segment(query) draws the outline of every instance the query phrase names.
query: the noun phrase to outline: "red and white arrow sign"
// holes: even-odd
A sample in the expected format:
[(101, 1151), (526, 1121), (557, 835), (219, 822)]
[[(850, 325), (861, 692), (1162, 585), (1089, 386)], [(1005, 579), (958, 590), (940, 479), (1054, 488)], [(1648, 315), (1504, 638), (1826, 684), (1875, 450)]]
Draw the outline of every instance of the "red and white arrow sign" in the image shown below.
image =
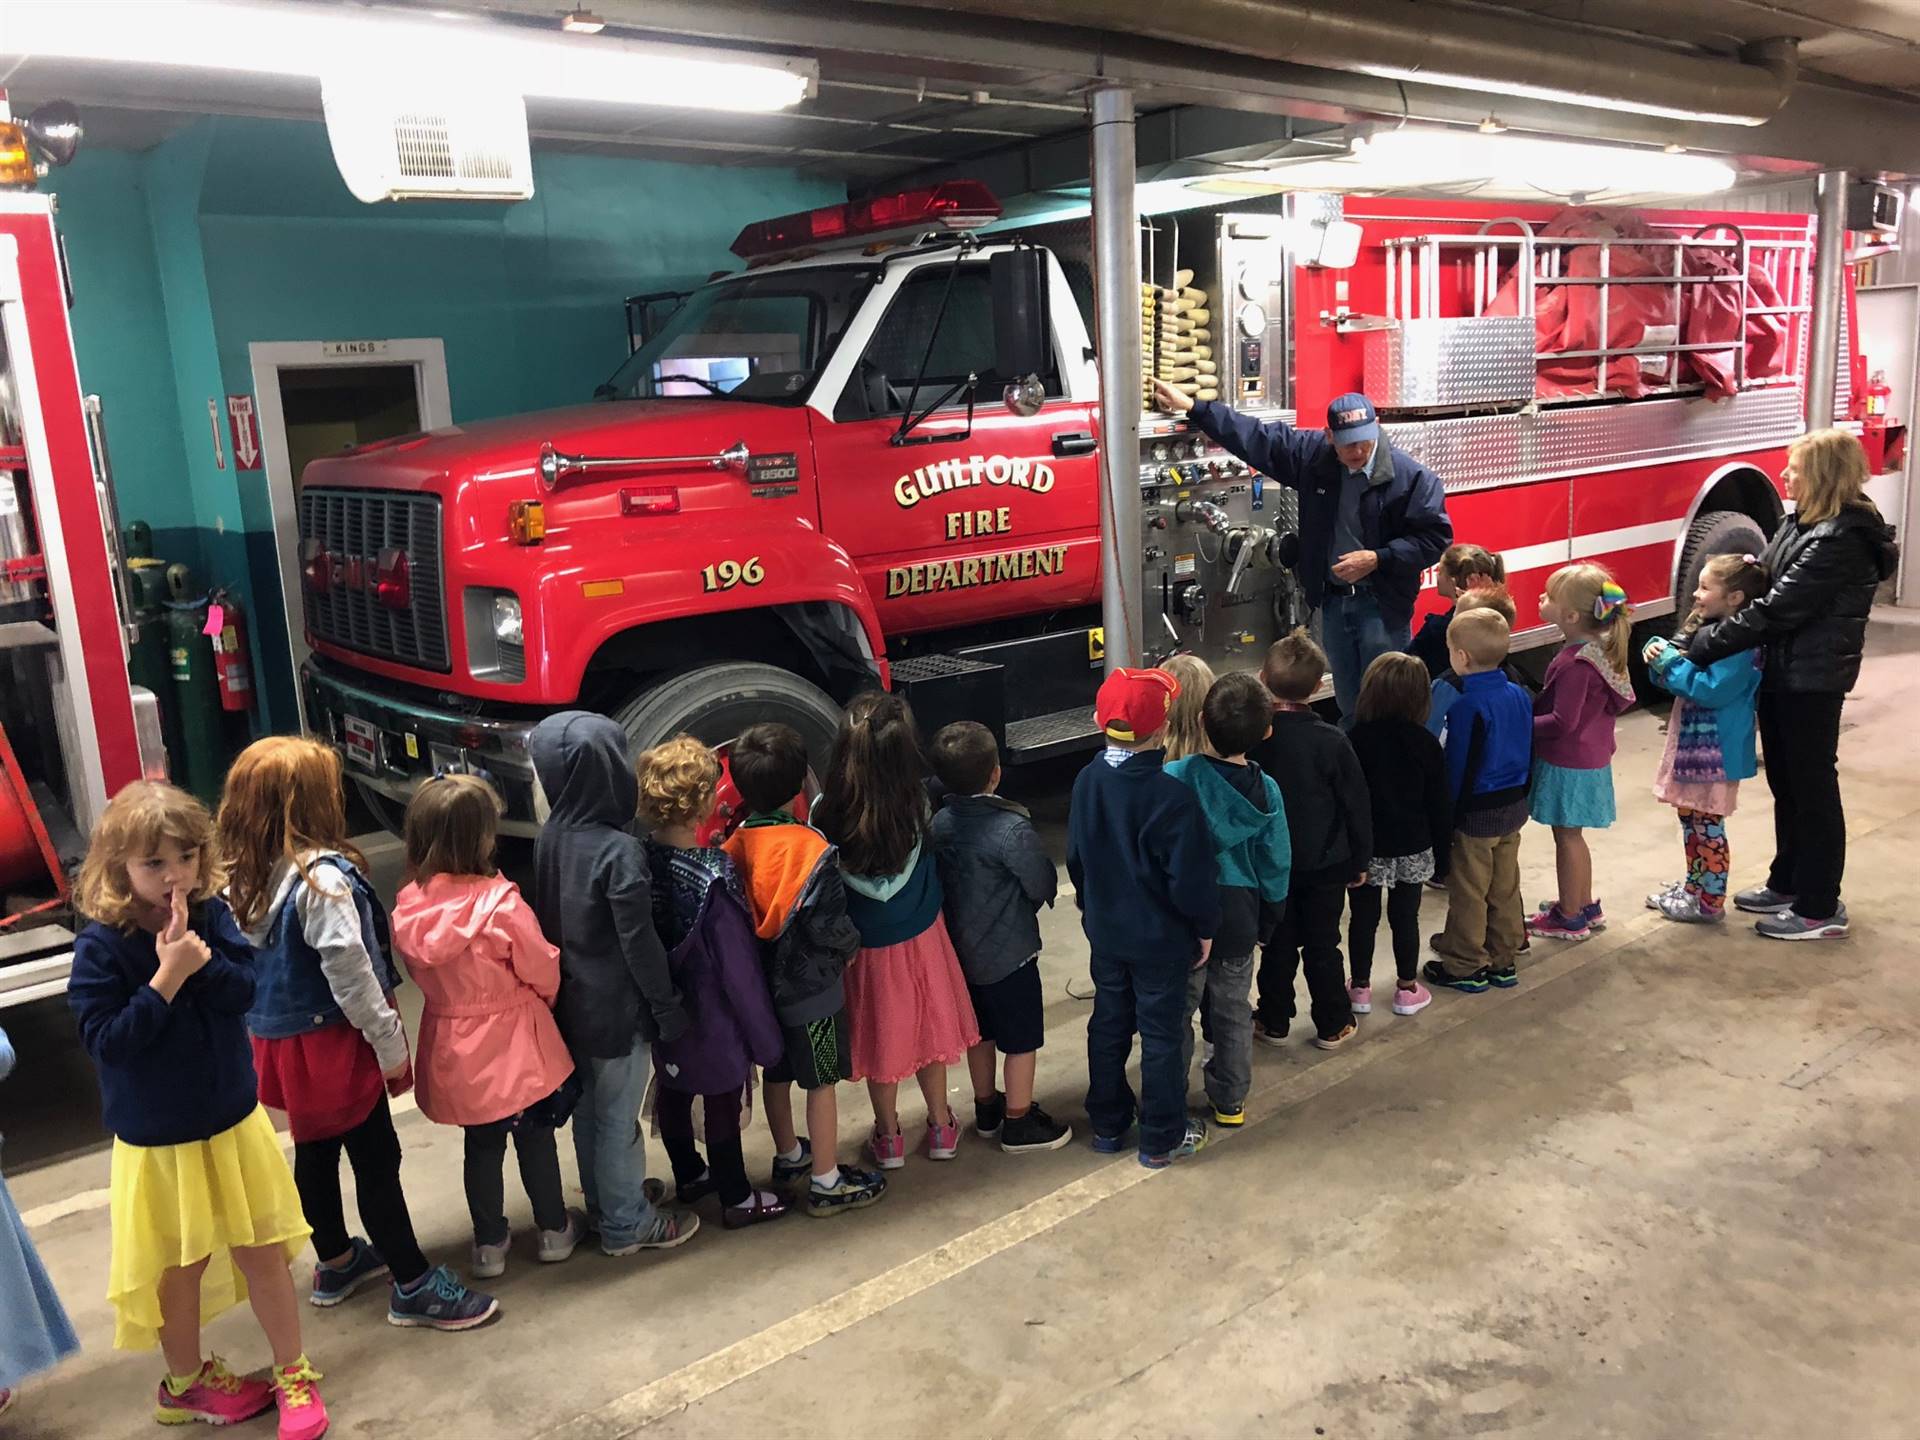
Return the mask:
[(253, 397), (245, 394), (229, 394), (226, 399), (233, 450), (237, 469), (241, 471), (256, 471), (262, 469), (262, 454)]

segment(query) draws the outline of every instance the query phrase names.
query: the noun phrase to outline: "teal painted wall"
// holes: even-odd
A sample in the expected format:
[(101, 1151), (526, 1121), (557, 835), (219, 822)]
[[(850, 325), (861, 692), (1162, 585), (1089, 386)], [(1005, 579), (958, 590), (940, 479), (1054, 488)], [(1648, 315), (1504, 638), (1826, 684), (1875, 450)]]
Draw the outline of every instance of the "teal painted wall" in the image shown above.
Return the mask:
[(167, 318), (162, 296), (142, 158), (122, 151), (84, 152), (58, 176), (59, 220), (75, 285), (72, 320), (83, 390), (102, 394), (109, 449), (127, 520), (143, 518), (160, 531), (191, 531), (195, 524), (193, 495), (182, 447), (181, 416), (173, 384)]
[(251, 618), (264, 729), (291, 730), (298, 721), (263, 473), (216, 468), (206, 401), (253, 390), (248, 345), (276, 341), (437, 337), (445, 342), (452, 413), (456, 422), (582, 401), (625, 358), (625, 295), (688, 286), (737, 263), (726, 248), (747, 222), (845, 199), (844, 187), (780, 170), (712, 168), (592, 156), (535, 155), (535, 197), (518, 205), (361, 205), (343, 187), (321, 125), (223, 117), (204, 119), (145, 154), (88, 154), (54, 177), (81, 303), (73, 314), (83, 381), (105, 400), (123, 515), (150, 519), (171, 551), (240, 594)]

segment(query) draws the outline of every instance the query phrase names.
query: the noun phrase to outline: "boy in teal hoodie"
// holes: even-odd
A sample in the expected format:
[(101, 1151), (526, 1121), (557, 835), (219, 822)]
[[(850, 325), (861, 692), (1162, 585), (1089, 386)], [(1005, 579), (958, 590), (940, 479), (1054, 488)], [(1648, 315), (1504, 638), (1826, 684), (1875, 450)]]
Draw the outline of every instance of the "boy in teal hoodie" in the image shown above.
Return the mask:
[[(1189, 1010), (1205, 1005), (1204, 1028), (1213, 1048), (1204, 1070), (1205, 1087), (1217, 1125), (1242, 1125), (1251, 1076), (1252, 1015), (1250, 997), (1255, 950), (1274, 930), (1290, 889), (1291, 854), (1288, 824), (1278, 784), (1247, 758), (1247, 752), (1272, 733), (1272, 699), (1257, 675), (1238, 673), (1223, 676), (1208, 691), (1201, 720), (1213, 755), (1193, 755), (1165, 765), (1165, 772), (1195, 789), (1215, 849), (1222, 917), (1207, 964), (1191, 973), (1188, 995)], [(1190, 1067), (1191, 1026), (1187, 1036)]]

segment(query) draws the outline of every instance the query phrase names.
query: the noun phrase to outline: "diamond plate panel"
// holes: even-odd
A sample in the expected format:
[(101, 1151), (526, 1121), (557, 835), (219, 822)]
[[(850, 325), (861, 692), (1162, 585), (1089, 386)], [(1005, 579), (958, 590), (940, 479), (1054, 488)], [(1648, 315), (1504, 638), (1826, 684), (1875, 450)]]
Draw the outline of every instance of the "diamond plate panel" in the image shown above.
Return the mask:
[(1681, 398), (1389, 425), (1385, 428), (1393, 443), (1440, 474), (1450, 494), (1569, 475), (1782, 445), (1803, 432), (1800, 393), (1794, 386), (1744, 392), (1721, 402)]
[(1365, 390), (1378, 406), (1390, 409), (1420, 409), (1524, 402), (1533, 398), (1535, 383), (1535, 321), (1528, 316), (1404, 319), (1390, 329), (1369, 331), (1363, 335)]

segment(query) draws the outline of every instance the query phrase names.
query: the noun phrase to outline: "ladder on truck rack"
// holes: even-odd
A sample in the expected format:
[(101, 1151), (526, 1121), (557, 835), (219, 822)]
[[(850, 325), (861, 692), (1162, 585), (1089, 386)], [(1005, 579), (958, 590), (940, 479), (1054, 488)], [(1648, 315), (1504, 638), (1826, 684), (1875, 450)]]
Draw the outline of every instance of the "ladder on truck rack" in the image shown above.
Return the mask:
[[(1577, 304), (1578, 291), (1593, 292), (1592, 345), (1526, 345), (1524, 328), (1497, 337), (1489, 326), (1472, 343), (1481, 353), (1517, 342), (1529, 349), (1533, 376), (1576, 374), (1590, 366), (1593, 385), (1535, 383), (1531, 399), (1543, 404), (1701, 393), (1703, 384), (1683, 379), (1682, 357), (1723, 351), (1732, 357), (1732, 391), (1800, 387), (1804, 380), (1812, 299), (1814, 241), (1809, 233), (1755, 239), (1729, 221), (1691, 230), (1669, 223), (1649, 228), (1676, 233), (1602, 236), (1541, 234), (1524, 218), (1487, 220), (1476, 233), (1434, 233), (1385, 239), (1386, 329), (1367, 334), (1369, 389), (1379, 382), (1389, 395), (1375, 398), (1387, 408), (1440, 408), (1520, 397), (1488, 395), (1482, 359), (1480, 389), (1460, 388), (1461, 400), (1448, 401), (1447, 358), (1396, 354), (1406, 334), (1459, 322), (1496, 321), (1509, 316), (1539, 322), (1543, 303)], [(1635, 304), (1629, 288), (1660, 287), (1670, 296), (1673, 324), (1649, 325), (1637, 344), (1613, 344), (1614, 323)], [(1733, 297), (1731, 334), (1692, 342), (1682, 338), (1691, 309), (1706, 295), (1705, 287), (1725, 287)], [(1782, 362), (1765, 374), (1748, 373), (1751, 325), (1779, 320), (1785, 332)], [(1609, 384), (1617, 362), (1630, 361), (1635, 384), (1630, 392)], [(1416, 390), (1387, 377), (1441, 371)], [(1718, 253), (1732, 268), (1702, 270), (1702, 257)], [(1763, 284), (1780, 303), (1754, 303), (1755, 288)], [(1509, 389), (1522, 357), (1507, 355)], [(1626, 267), (1618, 263), (1622, 252), (1637, 252)], [(1406, 404), (1396, 406), (1390, 394), (1398, 387)], [(1377, 382), (1374, 348), (1383, 351)]]

